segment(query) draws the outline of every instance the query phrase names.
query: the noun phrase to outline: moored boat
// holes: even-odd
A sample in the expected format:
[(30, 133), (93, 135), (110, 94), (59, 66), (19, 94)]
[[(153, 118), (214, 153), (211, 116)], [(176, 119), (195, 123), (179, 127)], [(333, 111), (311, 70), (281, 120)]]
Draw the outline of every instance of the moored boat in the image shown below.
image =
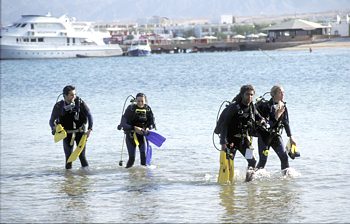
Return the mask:
[(147, 40), (140, 40), (136, 41), (133, 41), (129, 48), (128, 47), (127, 54), (129, 56), (147, 56), (151, 54), (151, 48)]
[(96, 57), (119, 56), (123, 54), (122, 50), (118, 44), (107, 44), (102, 40), (108, 37), (109, 33), (103, 33), (93, 30), (90, 22), (76, 22), (74, 18), (70, 18), (65, 15), (58, 18), (49, 15), (22, 15), (21, 19), (9, 26), (1, 28), (1, 35), (0, 39), (1, 47), (1, 59), (24, 59), (59, 58), (92, 57)]

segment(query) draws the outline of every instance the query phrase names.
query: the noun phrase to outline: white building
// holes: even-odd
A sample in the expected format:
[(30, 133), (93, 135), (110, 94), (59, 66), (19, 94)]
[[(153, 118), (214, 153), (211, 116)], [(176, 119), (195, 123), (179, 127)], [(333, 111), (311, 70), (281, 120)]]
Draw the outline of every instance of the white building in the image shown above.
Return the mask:
[(346, 18), (341, 18), (338, 14), (337, 16), (337, 20), (336, 22), (332, 22), (329, 24), (332, 28), (331, 29), (331, 35), (338, 35), (343, 37), (347, 37), (350, 36), (350, 18), (348, 14), (344, 17)]
[(231, 35), (232, 33), (232, 28), (235, 26), (232, 24), (202, 24), (198, 25), (195, 25), (194, 30), (195, 35), (196, 37), (211, 36), (215, 36), (220, 33), (228, 35)]
[(234, 20), (236, 20), (234, 16), (232, 15), (221, 15), (220, 18), (220, 23), (223, 24), (233, 24), (237, 21)]

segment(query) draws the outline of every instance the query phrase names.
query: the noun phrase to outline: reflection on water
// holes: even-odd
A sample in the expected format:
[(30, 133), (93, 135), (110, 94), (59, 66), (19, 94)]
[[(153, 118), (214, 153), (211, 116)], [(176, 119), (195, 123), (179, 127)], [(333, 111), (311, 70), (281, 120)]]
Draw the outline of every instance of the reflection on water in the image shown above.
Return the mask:
[(235, 185), (223, 185), (220, 190), (219, 192), (219, 196), (221, 201), (220, 205), (225, 209), (224, 217), (223, 215), (222, 219), (223, 221), (227, 221), (228, 217), (233, 217), (236, 212), (235, 201), (235, 194), (234, 196), (235, 190)]
[(126, 186), (122, 189), (129, 192), (137, 192), (140, 194), (147, 192), (152, 191), (156, 185), (154, 182), (153, 177), (153, 172), (151, 169), (144, 167), (136, 166), (128, 169), (124, 169), (127, 174), (125, 177), (125, 184)]
[(291, 222), (296, 219), (299, 210), (298, 208), (301, 191), (291, 179), (288, 180), (274, 179), (272, 180), (255, 181), (248, 183), (236, 183), (232, 185), (227, 185), (221, 186), (219, 196), (221, 201), (220, 205), (224, 208), (225, 212), (221, 218), (222, 222), (279, 222), (277, 223)]
[[(1, 134), (1, 197), (0, 222), (40, 222), (44, 223), (59, 222), (123, 223), (128, 222), (275, 222), (345, 222), (350, 219), (350, 215), (342, 211), (349, 205), (348, 162), (344, 159), (350, 156), (343, 139), (350, 139), (349, 104), (344, 103), (344, 93), (349, 96), (349, 49), (328, 51), (306, 52), (269, 52), (277, 59), (266, 65), (266, 56), (258, 52), (230, 52), (194, 54), (160, 55), (139, 59), (129, 57), (79, 60), (23, 60), (1, 61), (1, 106)], [(251, 83), (255, 85), (258, 96), (269, 90), (275, 82), (283, 84), (286, 90), (293, 131), (302, 152), (300, 159), (290, 161), (290, 165), (304, 176), (300, 178), (280, 178), (280, 162), (276, 154), (272, 153), (266, 168), (272, 170), (271, 177), (257, 179), (250, 183), (244, 183), (246, 160), (239, 157), (235, 162), (235, 167), (244, 169), (231, 186), (218, 186), (215, 178), (219, 169), (218, 152), (213, 149), (211, 135), (221, 100), (232, 99), (242, 84)], [(77, 86), (79, 96), (86, 100), (94, 116), (94, 132), (89, 141), (88, 156), (91, 172), (85, 173), (76, 166), (71, 173), (64, 173), (62, 147), (53, 143), (48, 121), (56, 97), (67, 83)], [(116, 128), (125, 97), (143, 90), (149, 98), (160, 133), (168, 138), (163, 148), (154, 150), (154, 162), (156, 169), (143, 168), (138, 164), (130, 170), (118, 166), (123, 136)], [(342, 156), (329, 156), (330, 149)], [(337, 105), (337, 113), (334, 117), (334, 105)], [(327, 164), (325, 169), (315, 164)], [(62, 71), (70, 76), (62, 76)], [(331, 78), (333, 82), (324, 82)]]
[(62, 222), (70, 222), (74, 221), (85, 222), (91, 222), (90, 216), (91, 210), (90, 212), (89, 202), (90, 198), (88, 193), (93, 190), (92, 189), (93, 184), (89, 176), (89, 170), (79, 169), (78, 171), (66, 170), (65, 171), (62, 182), (59, 185), (59, 193), (63, 193), (67, 196), (62, 198), (64, 199), (59, 200), (59, 206), (62, 213)]
[(73, 196), (71, 197), (78, 196), (83, 197), (85, 193), (87, 193), (89, 189), (90, 183), (88, 175), (87, 176), (88, 172), (83, 170), (80, 170), (78, 174), (73, 173), (71, 170), (65, 170), (64, 176), (64, 180), (61, 185), (61, 191), (66, 193), (69, 196)]
[(154, 176), (152, 168), (136, 166), (125, 170), (128, 173), (125, 177), (125, 183), (120, 196), (120, 200), (123, 204), (121, 208), (122, 209), (121, 213), (124, 214), (121, 221), (124, 222), (145, 222), (146, 219), (149, 222), (154, 222), (156, 219), (157, 221), (159, 204), (158, 199), (157, 192), (159, 189), (159, 185), (157, 180)]

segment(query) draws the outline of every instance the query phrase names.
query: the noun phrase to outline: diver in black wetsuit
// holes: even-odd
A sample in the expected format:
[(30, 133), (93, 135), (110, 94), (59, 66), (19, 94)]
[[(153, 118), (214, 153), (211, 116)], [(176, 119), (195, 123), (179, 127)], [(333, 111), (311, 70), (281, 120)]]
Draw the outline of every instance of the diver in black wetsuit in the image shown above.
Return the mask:
[(277, 85), (272, 87), (270, 93), (272, 97), (269, 101), (261, 101), (256, 104), (257, 109), (260, 113), (269, 123), (270, 127), (269, 132), (264, 131), (260, 132), (259, 130), (258, 142), (259, 154), (259, 162), (257, 168), (261, 169), (265, 167), (267, 160), (270, 145), (272, 147), (278, 156), (281, 162), (281, 170), (284, 170), (289, 167), (288, 157), (283, 145), (281, 134), (284, 128), (289, 139), (291, 144), (296, 144), (292, 136), (289, 123), (288, 111), (285, 102), (283, 101), (284, 95), (284, 90), (282, 86)]
[[(88, 121), (88, 127), (86, 133), (88, 138), (92, 130), (93, 124), (93, 119), (89, 109), (86, 103), (80, 98), (76, 96), (75, 86), (67, 85), (69, 86), (64, 87), (63, 92), (64, 99), (56, 103), (53, 108), (49, 122), (53, 136), (55, 133), (55, 128), (56, 124), (61, 124), (67, 133), (67, 137), (63, 141), (63, 146), (65, 154), (66, 162), (73, 151), (73, 146), (75, 140), (78, 146), (78, 144), (84, 133), (86, 128), (86, 124)], [(79, 157), (82, 167), (87, 167), (88, 163), (85, 156), (86, 146), (81, 153)], [(67, 170), (72, 168), (72, 162), (66, 163), (65, 167)]]
[(147, 134), (148, 130), (155, 128), (155, 123), (153, 113), (150, 106), (145, 103), (147, 103), (146, 96), (142, 93), (138, 93), (136, 96), (136, 104), (129, 105), (122, 117), (121, 123), (120, 125), (123, 129), (126, 135), (125, 139), (128, 151), (129, 157), (126, 168), (132, 167), (135, 161), (136, 146), (138, 145), (140, 151), (141, 165), (146, 166), (146, 141), (144, 135)]
[(253, 97), (255, 93), (255, 88), (251, 85), (245, 85), (241, 87), (240, 92), (234, 99), (234, 103), (229, 106), (224, 118), (222, 128), (220, 132), (220, 138), (221, 150), (229, 150), (233, 157), (234, 157), (237, 149), (245, 157), (248, 163), (248, 169), (254, 169), (256, 164), (256, 160), (254, 157), (252, 150), (251, 137), (255, 131), (255, 125), (258, 123), (262, 123), (263, 119), (257, 111), (253, 103)]

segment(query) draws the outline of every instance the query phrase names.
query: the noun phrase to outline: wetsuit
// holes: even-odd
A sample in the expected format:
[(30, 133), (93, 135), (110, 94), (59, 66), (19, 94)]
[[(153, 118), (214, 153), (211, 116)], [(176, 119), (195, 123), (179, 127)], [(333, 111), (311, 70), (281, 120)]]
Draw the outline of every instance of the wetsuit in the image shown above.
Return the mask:
[(272, 147), (278, 156), (281, 162), (281, 171), (289, 167), (288, 156), (283, 146), (283, 141), (281, 135), (281, 133), (284, 127), (289, 138), (291, 136), (291, 132), (289, 124), (288, 111), (286, 106), (284, 113), (280, 116), (278, 120), (275, 119), (275, 114), (276, 110), (274, 105), (276, 105), (271, 98), (269, 101), (264, 101), (256, 105), (257, 109), (264, 118), (269, 121), (270, 128), (269, 132), (264, 131), (260, 131), (258, 138), (259, 158), (259, 162), (256, 168), (264, 168), (266, 164), (267, 160), (268, 151), (266, 152), (270, 146)]
[[(92, 129), (93, 125), (93, 119), (89, 109), (85, 102), (78, 97), (74, 100), (74, 104), (68, 104), (63, 100), (56, 103), (52, 111), (51, 117), (49, 123), (54, 135), (55, 125), (60, 123), (67, 132), (67, 137), (63, 141), (63, 147), (64, 149), (66, 162), (71, 154), (73, 150), (74, 141), (71, 142), (73, 137), (77, 145), (85, 131), (85, 126), (88, 121), (88, 129)], [(85, 155), (86, 145), (79, 157), (82, 167), (89, 166)], [(72, 169), (72, 163), (66, 163), (65, 167), (68, 169)]]
[(129, 155), (129, 159), (127, 163), (126, 168), (132, 167), (135, 161), (136, 145), (134, 137), (135, 133), (137, 140), (139, 144), (140, 158), (141, 165), (146, 165), (146, 148), (147, 146), (146, 141), (143, 135), (136, 134), (134, 131), (134, 127), (136, 126), (144, 129), (148, 128), (150, 130), (155, 128), (154, 116), (150, 106), (146, 105), (142, 108), (138, 107), (136, 103), (131, 105), (129, 105), (122, 117), (121, 125), (126, 135), (125, 139)]
[[(225, 115), (222, 127), (220, 134), (220, 145), (226, 144), (234, 156), (237, 150), (244, 156), (246, 157), (246, 150), (252, 148), (251, 141), (251, 137), (255, 129), (255, 125), (256, 121), (261, 121), (262, 118), (255, 108), (252, 102), (249, 106), (240, 103), (234, 103), (229, 105), (228, 109)], [(256, 160), (253, 155), (252, 158), (246, 158), (248, 162), (248, 167), (255, 168)], [(232, 142), (234, 145), (232, 148), (230, 145)]]

